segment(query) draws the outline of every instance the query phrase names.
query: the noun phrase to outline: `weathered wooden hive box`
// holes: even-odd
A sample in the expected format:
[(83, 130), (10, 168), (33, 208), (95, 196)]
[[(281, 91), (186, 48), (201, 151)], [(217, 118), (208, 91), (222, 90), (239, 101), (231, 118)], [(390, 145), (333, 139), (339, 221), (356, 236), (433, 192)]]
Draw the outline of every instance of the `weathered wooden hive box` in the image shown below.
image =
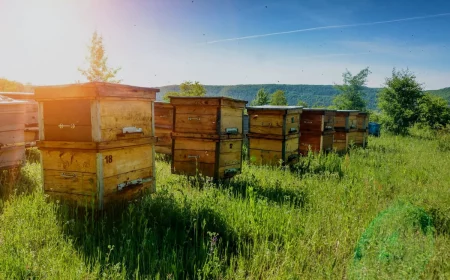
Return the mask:
[(306, 155), (310, 149), (314, 152), (328, 152), (332, 150), (333, 146), (334, 128), (336, 110), (331, 110), (319, 108), (304, 108), (301, 115), (300, 126), (300, 137), (299, 150), (302, 155)]
[(173, 128), (174, 117), (172, 104), (165, 102), (158, 102), (154, 101), (155, 119), (155, 134), (157, 138), (157, 142), (155, 145), (155, 152), (159, 153), (171, 155), (172, 153), (172, 140), (171, 135)]
[(115, 84), (94, 82), (92, 83), (57, 86), (39, 87), (35, 89), (35, 98), (39, 103), (39, 126), (40, 140), (37, 145), (41, 151), (41, 159), (45, 193), (55, 198), (82, 205), (88, 204), (100, 209), (109, 204), (135, 199), (147, 190), (151, 192), (155, 192), (154, 167), (154, 112), (153, 105), (158, 89), (137, 87)]
[(358, 117), (359, 111), (355, 110), (339, 110), (336, 112), (335, 123), (335, 134), (333, 144), (333, 148), (338, 152), (346, 151), (351, 144), (355, 144), (358, 128)]
[(0, 95), (0, 169), (7, 169), (20, 166), (24, 159), (25, 151), (24, 135), (25, 121), (25, 116), (26, 102), (15, 100), (5, 96)]
[(334, 126), (335, 130), (344, 131), (356, 131), (358, 128), (358, 117), (359, 111), (355, 110), (337, 110), (336, 113)]
[(0, 96), (1, 95), (17, 100), (25, 101), (25, 119), (24, 140), (26, 146), (34, 146), (39, 139), (38, 118), (38, 103), (34, 99), (34, 93), (24, 92), (0, 92)]
[(358, 129), (356, 133), (355, 140), (355, 145), (358, 146), (365, 148), (367, 146), (368, 142), (368, 130), (369, 116), (367, 112), (360, 112), (357, 116), (357, 127)]
[(284, 164), (294, 163), (299, 155), (300, 116), (302, 112), (303, 107), (297, 106), (273, 106), (267, 105), (265, 106), (259, 106), (247, 107), (247, 111), (249, 116), (249, 133), (247, 134), (249, 146), (249, 156), (250, 162), (262, 165), (278, 165), (280, 161)]
[(244, 109), (247, 101), (237, 100), (225, 97), (171, 97), (170, 101), (174, 109), (174, 126), (172, 134), (172, 173), (193, 176), (200, 174), (217, 179), (229, 178), (241, 172), (242, 164), (243, 120)]

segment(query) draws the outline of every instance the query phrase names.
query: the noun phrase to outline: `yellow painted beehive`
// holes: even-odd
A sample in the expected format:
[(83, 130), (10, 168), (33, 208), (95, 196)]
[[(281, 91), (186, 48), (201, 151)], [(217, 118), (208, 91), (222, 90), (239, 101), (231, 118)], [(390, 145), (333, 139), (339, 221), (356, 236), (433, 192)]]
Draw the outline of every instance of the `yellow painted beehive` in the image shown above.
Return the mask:
[(247, 111), (249, 116), (249, 132), (247, 136), (249, 145), (249, 156), (250, 162), (262, 165), (277, 165), (281, 163), (285, 164), (294, 163), (299, 155), (300, 115), (302, 111), (302, 107), (298, 106), (273, 106), (267, 105), (265, 106), (259, 106), (247, 107)]
[(217, 179), (229, 178), (241, 172), (242, 160), (243, 117), (246, 101), (239, 100), (223, 97), (171, 97), (171, 103), (174, 109), (174, 126), (172, 134), (172, 173), (177, 174), (182, 174), (190, 176), (195, 176), (200, 174)]
[(155, 192), (154, 135), (154, 114), (153, 105), (158, 89), (137, 87), (115, 84), (94, 82), (93, 83), (35, 88), (35, 98), (39, 103), (39, 126), (40, 140), (37, 145), (41, 151), (41, 159), (45, 193), (52, 197), (61, 199), (70, 203), (91, 205), (99, 209), (119, 201), (127, 201), (137, 198), (145, 191)]

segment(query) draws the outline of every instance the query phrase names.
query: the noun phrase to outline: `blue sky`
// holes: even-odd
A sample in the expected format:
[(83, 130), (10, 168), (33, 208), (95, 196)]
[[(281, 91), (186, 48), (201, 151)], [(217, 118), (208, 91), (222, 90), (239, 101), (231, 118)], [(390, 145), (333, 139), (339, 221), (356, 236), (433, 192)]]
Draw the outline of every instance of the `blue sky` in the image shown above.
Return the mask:
[[(53, 84), (70, 83), (82, 79), (76, 68), (84, 65), (84, 59), (91, 34), (95, 29), (103, 35), (110, 65), (123, 67), (118, 76), (127, 84), (146, 86), (159, 86), (193, 80), (206, 84), (251, 84), (270, 83), (303, 84), (332, 84), (342, 82), (341, 73), (347, 69), (354, 73), (369, 65), (372, 73), (369, 77), (368, 86), (380, 87), (393, 68), (410, 68), (428, 90), (450, 86), (450, 1), (425, 1), (325, 0), (307, 1), (171, 0), (0, 0), (0, 77), (36, 84)], [(314, 30), (243, 39), (235, 38), (313, 28), (326, 27)], [(417, 19), (378, 24), (369, 23), (406, 19)], [(341, 25), (352, 27), (326, 28)]]

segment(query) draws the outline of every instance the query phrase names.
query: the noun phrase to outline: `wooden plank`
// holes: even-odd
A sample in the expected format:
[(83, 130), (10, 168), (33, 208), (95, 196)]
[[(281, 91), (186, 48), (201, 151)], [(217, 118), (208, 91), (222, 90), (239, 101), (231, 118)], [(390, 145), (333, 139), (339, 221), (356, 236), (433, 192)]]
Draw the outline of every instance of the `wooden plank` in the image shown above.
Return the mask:
[(242, 149), (242, 139), (240, 140), (224, 140), (219, 142), (219, 145), (220, 153), (231, 153), (240, 152)]
[(179, 150), (175, 149), (174, 151), (173, 158), (174, 161), (183, 162), (190, 162), (209, 163), (213, 164), (215, 163), (216, 153), (215, 151), (201, 150), (196, 150), (192, 149), (188, 150)]
[(214, 106), (218, 107), (220, 104), (220, 98), (216, 98), (200, 97), (197, 98), (193, 97), (170, 97), (170, 103), (175, 106), (179, 105), (188, 106)]
[(249, 115), (249, 121), (250, 119), (249, 128), (249, 132), (251, 133), (264, 134), (283, 135), (283, 131), (284, 121), (283, 115)]
[(40, 148), (51, 149), (58, 149), (56, 150), (64, 149), (87, 150), (102, 150), (113, 149), (124, 148), (132, 146), (138, 146), (142, 145), (151, 144), (155, 142), (157, 138), (151, 137), (147, 137), (147, 138), (127, 139), (115, 141), (103, 142), (98, 143), (92, 142), (79, 142), (57, 141), (38, 141), (36, 145)]
[(50, 200), (57, 201), (58, 201), (63, 204), (67, 204), (73, 206), (92, 208), (97, 208), (98, 202), (97, 195), (85, 195), (69, 193), (59, 192), (45, 191), (45, 195), (46, 194), (49, 196)]
[(142, 129), (143, 133), (136, 133), (133, 137), (137, 138), (148, 137), (152, 136), (152, 129), (151, 125), (152, 121), (151, 101), (127, 101), (122, 102), (99, 100), (100, 110), (100, 122), (101, 137), (102, 141), (112, 141), (121, 139), (118, 135), (122, 135), (122, 129), (125, 127), (136, 127)]
[(242, 109), (245, 108), (245, 107), (248, 102), (246, 101), (234, 99), (228, 98), (221, 98), (221, 106), (223, 107), (240, 108)]
[(122, 203), (132, 201), (137, 199), (143, 196), (145, 192), (154, 193), (155, 191), (154, 185), (155, 183), (154, 177), (153, 180), (149, 182), (146, 182), (139, 186), (129, 188), (122, 191), (113, 193), (104, 197), (104, 207), (114, 207), (118, 203)]
[(44, 126), (45, 128), (44, 121), (44, 107), (43, 102), (39, 102), (38, 105), (38, 119), (39, 135), (39, 139), (43, 141), (44, 139), (45, 141), (45, 135)]
[(154, 111), (155, 117), (155, 127), (159, 128), (157, 127), (172, 129), (173, 127), (173, 108), (171, 104), (164, 104), (161, 102), (155, 102), (155, 113)]
[(185, 114), (204, 115), (210, 115), (217, 116), (217, 107), (213, 106), (197, 106), (180, 104), (180, 105), (175, 106), (176, 108), (176, 114)]
[(250, 142), (249, 143), (249, 149), (263, 150), (268, 151), (273, 151), (282, 152), (282, 141), (278, 140), (269, 139), (257, 138), (252, 138)]
[(239, 164), (240, 165), (242, 158), (242, 152), (240, 151), (236, 152), (226, 153), (220, 153), (219, 158), (219, 167), (232, 166)]
[(323, 115), (311, 114), (305, 114), (303, 111), (302, 116), (300, 122), (300, 127), (301, 131), (323, 131), (324, 127), (324, 119)]
[(4, 169), (21, 165), (22, 163), (25, 159), (25, 148), (22, 144), (21, 146), (16, 146), (5, 148), (1, 148), (0, 151), (0, 169)]
[(152, 145), (142, 145), (140, 146), (135, 146), (112, 150), (106, 150), (102, 152), (103, 156), (103, 177), (108, 177), (123, 173), (146, 168), (152, 167), (153, 161)]
[(23, 143), (24, 141), (24, 130), (22, 129), (23, 130), (5, 131), (0, 131), (0, 147), (4, 145), (8, 145), (16, 143)]
[(186, 114), (180, 114), (177, 112), (176, 116), (175, 114), (174, 132), (192, 133), (215, 134), (217, 134), (217, 116), (215, 115)]
[(228, 139), (241, 139), (243, 138), (243, 134), (239, 134), (233, 135), (235, 134), (218, 135), (216, 132), (212, 133), (195, 133), (177, 132), (173, 131), (171, 134), (173, 139), (178, 138), (191, 138), (209, 140), (215, 140), (217, 141), (221, 139), (223, 140)]
[(155, 146), (155, 152), (158, 153), (163, 154), (172, 155), (172, 147), (170, 146)]
[(173, 160), (172, 171), (173, 174), (177, 174), (191, 176), (196, 176), (197, 174), (201, 174), (201, 175), (210, 177), (214, 177), (215, 169), (215, 164), (205, 163), (198, 162), (198, 163), (190, 161), (188, 162), (181, 161), (177, 161)]
[[(43, 103), (44, 110), (43, 115), (44, 128), (46, 140), (51, 141), (76, 141), (80, 142), (87, 141), (85, 142), (92, 141), (91, 124), (91, 106), (89, 100), (76, 100), (72, 101), (62, 100), (58, 100), (54, 101), (48, 101)], [(61, 123), (65, 127), (60, 127)]]
[[(104, 188), (104, 196), (108, 196), (115, 193), (122, 193), (126, 192), (127, 188), (126, 186), (122, 191), (118, 191), (118, 185), (122, 183), (144, 178), (153, 177), (153, 167), (149, 167), (143, 169), (135, 170), (114, 175), (109, 177), (103, 178)], [(129, 186), (129, 188), (142, 188), (142, 184), (135, 186)]]
[(200, 150), (215, 151), (215, 141), (208, 140), (202, 139), (193, 139), (181, 138), (177, 138), (173, 140), (174, 142), (174, 149), (177, 150)]
[(102, 140), (101, 135), (101, 130), (99, 129), (101, 125), (101, 118), (100, 114), (101, 108), (100, 102), (97, 100), (92, 100), (90, 101), (91, 109), (91, 113), (90, 111), (91, 117), (91, 129), (92, 141), (97, 142), (103, 141)]
[(40, 149), (43, 167), (46, 170), (54, 170), (75, 172), (90, 173), (97, 173), (96, 160), (96, 154), (95, 150), (90, 151), (88, 150), (84, 151), (80, 150), (56, 150)]
[[(22, 112), (16, 112), (12, 113), (6, 112), (0, 112), (0, 131), (22, 130), (23, 130), (25, 126), (25, 114)], [(0, 106), (0, 110), (5, 108), (1, 107)]]
[(220, 124), (220, 134), (226, 135), (227, 133), (227, 129), (230, 128), (237, 128), (237, 132), (238, 134), (242, 134), (243, 132), (243, 126), (242, 119), (242, 115), (238, 116), (223, 116), (222, 114), (222, 118)]
[(272, 165), (270, 166), (278, 165), (282, 159), (282, 155), (281, 152), (265, 150), (254, 149), (250, 148), (249, 150), (250, 160), (251, 163), (259, 165)]
[(35, 88), (35, 100), (54, 99), (66, 99), (73, 98), (71, 99), (89, 98), (93, 99), (97, 97), (112, 97), (135, 98), (155, 100), (157, 91), (158, 93), (160, 89), (152, 88), (137, 87), (128, 85), (97, 82), (90, 82), (90, 83), (53, 86), (41, 86)]
[(44, 169), (44, 191), (67, 193), (73, 194), (92, 195), (96, 195), (97, 191), (97, 179), (96, 174), (91, 173), (75, 172), (70, 172), (58, 170), (50, 170)]

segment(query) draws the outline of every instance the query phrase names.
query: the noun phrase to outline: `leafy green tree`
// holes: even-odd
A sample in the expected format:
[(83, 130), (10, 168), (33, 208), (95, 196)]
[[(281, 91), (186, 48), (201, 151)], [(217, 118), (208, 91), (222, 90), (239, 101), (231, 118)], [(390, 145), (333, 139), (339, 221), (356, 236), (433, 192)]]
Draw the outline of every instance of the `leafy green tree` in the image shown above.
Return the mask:
[(365, 111), (366, 109), (367, 103), (365, 99), (365, 94), (364, 90), (368, 75), (371, 73), (368, 67), (367, 67), (354, 76), (347, 70), (343, 74), (343, 85), (335, 85), (335, 88), (340, 91), (340, 94), (336, 96), (333, 100), (334, 108), (342, 110), (356, 110)]
[(178, 92), (172, 91), (168, 92), (163, 96), (163, 100), (168, 101), (170, 101), (170, 97), (173, 96), (195, 96), (199, 97), (207, 95), (206, 94), (206, 90), (203, 85), (202, 85), (197, 81), (196, 80), (193, 84), (191, 81), (187, 81), (180, 84), (180, 91)]
[(307, 102), (306, 102), (302, 100), (298, 100), (297, 105), (298, 106), (304, 106), (302, 107), (307, 108), (308, 106)]
[(418, 121), (420, 115), (419, 108), (420, 101), (424, 95), (422, 85), (416, 81), (416, 76), (407, 69), (398, 71), (394, 68), (391, 77), (386, 79), (385, 85), (379, 93), (378, 100), (378, 105), (383, 114), (382, 122), (385, 129), (398, 134), (405, 134), (408, 132), (408, 128)]
[(88, 47), (88, 56), (86, 57), (86, 61), (90, 66), (86, 69), (78, 68), (78, 70), (88, 81), (93, 82), (101, 82), (120, 83), (122, 80), (115, 79), (117, 72), (122, 68), (112, 68), (107, 65), (107, 61), (108, 59), (106, 55), (102, 36), (97, 34), (97, 32), (94, 32), (91, 39), (91, 43)]
[(440, 97), (433, 94), (427, 93), (422, 96), (418, 103), (419, 113), (419, 121), (421, 124), (429, 126), (430, 128), (437, 129), (444, 127), (450, 123), (450, 109), (446, 100)]
[(256, 97), (251, 103), (252, 106), (257, 106), (266, 105), (270, 103), (270, 101), (269, 94), (263, 89), (265, 88), (260, 88), (262, 89), (259, 89), (256, 95)]
[(284, 91), (280, 90), (277, 90), (272, 94), (270, 104), (273, 105), (285, 106), (288, 105), (287, 99), (286, 99)]
[(0, 92), (21, 92), (25, 91), (25, 87), (22, 83), (14, 81), (9, 80), (4, 78), (0, 78)]

